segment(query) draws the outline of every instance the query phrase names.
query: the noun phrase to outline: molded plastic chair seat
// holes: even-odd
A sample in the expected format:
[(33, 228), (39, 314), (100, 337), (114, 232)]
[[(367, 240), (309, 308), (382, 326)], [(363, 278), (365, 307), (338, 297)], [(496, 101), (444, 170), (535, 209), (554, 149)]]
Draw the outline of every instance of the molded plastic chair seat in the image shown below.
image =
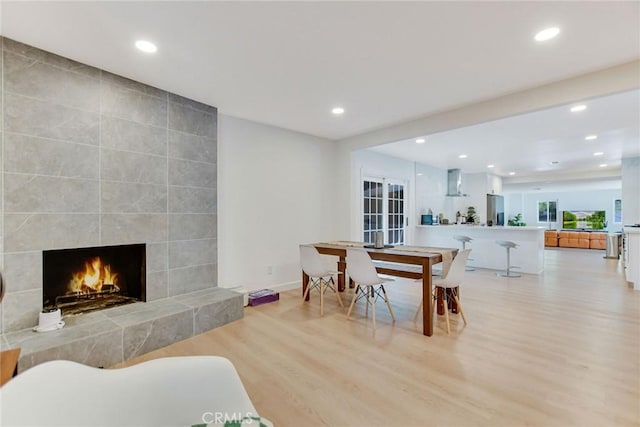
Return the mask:
[(395, 322), (395, 317), (383, 284), (394, 280), (385, 278), (379, 276), (369, 255), (365, 250), (348, 248), (347, 251), (347, 269), (350, 276), (357, 285), (353, 298), (348, 311), (347, 318), (349, 318), (356, 301), (365, 297), (367, 304), (365, 308), (368, 317), (368, 308), (371, 303), (372, 306), (372, 317), (374, 332), (376, 327), (376, 316), (375, 303), (378, 297), (383, 298), (389, 310), (393, 322)]
[(335, 283), (333, 276), (341, 272), (328, 270), (320, 254), (314, 246), (308, 245), (300, 245), (300, 261), (303, 272), (309, 276), (309, 282), (303, 296), (303, 301), (305, 301), (311, 289), (318, 289), (320, 293), (320, 313), (323, 317), (324, 309), (324, 294), (328, 288), (335, 292), (340, 306), (344, 308), (342, 300), (335, 287)]
[[(454, 239), (462, 243), (462, 250), (466, 250), (466, 243), (470, 243), (473, 239), (467, 236), (463, 235), (454, 235), (453, 238)], [(476, 270), (472, 267), (466, 266), (464, 271), (474, 271)], [(473, 261), (472, 259), (468, 259), (468, 261)]]
[(507, 264), (506, 271), (495, 273), (501, 277), (521, 277), (521, 275), (517, 273), (512, 272), (511, 269), (516, 268), (521, 268), (516, 266), (512, 266), (510, 262), (510, 250), (519, 247), (516, 243), (509, 241), (505, 241), (499, 240), (495, 243), (505, 248), (507, 252)]
[[(456, 292), (456, 288), (459, 287), (464, 277), (466, 263), (468, 259), (471, 249), (465, 249), (456, 255), (452, 262), (450, 267), (445, 277), (433, 280), (434, 290), (433, 299), (436, 300), (439, 290), (445, 299), (445, 316), (447, 324), (447, 333), (450, 334), (449, 309), (449, 295), (453, 296), (457, 305), (465, 326), (467, 323), (466, 318), (459, 298)], [(416, 322), (421, 309), (423, 309), (422, 300), (414, 316), (414, 322)], [(430, 315), (433, 316), (434, 303), (431, 307), (431, 311)]]

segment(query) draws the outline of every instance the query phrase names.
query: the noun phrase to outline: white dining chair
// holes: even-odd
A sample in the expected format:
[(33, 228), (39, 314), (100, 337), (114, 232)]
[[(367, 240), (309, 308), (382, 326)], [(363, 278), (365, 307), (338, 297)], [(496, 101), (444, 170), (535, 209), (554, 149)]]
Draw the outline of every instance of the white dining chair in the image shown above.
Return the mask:
[(349, 275), (357, 285), (355, 292), (348, 311), (347, 317), (349, 318), (356, 301), (363, 298), (366, 298), (365, 314), (368, 318), (368, 309), (370, 304), (372, 307), (372, 313), (373, 329), (376, 330), (376, 314), (375, 303), (378, 297), (383, 298), (389, 310), (393, 322), (395, 322), (395, 317), (383, 284), (387, 282), (393, 281), (393, 279), (384, 278), (379, 276), (369, 255), (365, 250), (348, 248), (347, 251), (347, 270)]
[(340, 306), (344, 308), (340, 295), (335, 286), (334, 276), (341, 272), (329, 270), (326, 266), (322, 257), (314, 246), (310, 245), (300, 245), (300, 260), (302, 271), (310, 277), (303, 298), (304, 303), (312, 288), (319, 290), (320, 296), (320, 313), (323, 317), (324, 309), (324, 293), (329, 289), (335, 292)]
[[(467, 321), (459, 298), (456, 292), (456, 288), (458, 288), (464, 278), (466, 263), (472, 249), (465, 249), (457, 254), (453, 260), (446, 275), (443, 278), (433, 279), (434, 292), (432, 297), (434, 301), (431, 306), (431, 318), (432, 318), (436, 299), (439, 292), (443, 295), (445, 307), (445, 315), (447, 326), (447, 335), (450, 331), (449, 312), (448, 303), (449, 293), (453, 296), (465, 325), (467, 325)], [(416, 321), (423, 306), (422, 300), (414, 316), (414, 322)]]

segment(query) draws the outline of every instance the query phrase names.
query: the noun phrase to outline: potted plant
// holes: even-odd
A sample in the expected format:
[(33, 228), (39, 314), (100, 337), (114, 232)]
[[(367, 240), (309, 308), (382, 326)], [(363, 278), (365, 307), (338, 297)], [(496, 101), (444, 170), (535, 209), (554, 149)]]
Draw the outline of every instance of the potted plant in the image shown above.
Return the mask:
[(466, 222), (470, 224), (475, 224), (478, 222), (478, 218), (475, 209), (475, 207), (471, 206), (469, 206), (467, 210), (466, 218)]
[(508, 225), (511, 226), (522, 226), (520, 227), (526, 226), (526, 222), (525, 224), (522, 220), (522, 215), (523, 214), (519, 213), (515, 215), (513, 219), (509, 219), (508, 221)]

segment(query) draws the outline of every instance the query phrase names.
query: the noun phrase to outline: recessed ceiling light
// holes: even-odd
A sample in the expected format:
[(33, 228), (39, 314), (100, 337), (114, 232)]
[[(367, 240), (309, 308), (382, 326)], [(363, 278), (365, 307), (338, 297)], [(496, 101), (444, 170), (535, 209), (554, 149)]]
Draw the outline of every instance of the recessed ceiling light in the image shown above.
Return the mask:
[(467, 155), (466, 154), (462, 154), (458, 156), (461, 160), (462, 159), (467, 158)]
[(154, 43), (144, 40), (139, 40), (135, 42), (135, 46), (140, 50), (147, 53), (154, 53), (157, 51), (157, 47)]
[(487, 165), (487, 168), (494, 168), (495, 165), (491, 164)]
[(517, 173), (515, 172), (511, 171), (513, 172), (509, 172), (509, 175), (514, 175)]
[(555, 37), (559, 34), (560, 30), (558, 27), (551, 27), (543, 30), (537, 33), (534, 38), (537, 41), (546, 41), (551, 39)]
[(421, 138), (417, 139), (414, 141), (418, 144), (422, 144), (426, 142), (425, 139)]
[(606, 167), (609, 165), (605, 164), (600, 164), (599, 167), (603, 168), (601, 167)]
[(599, 137), (596, 135), (589, 135), (585, 137), (585, 140), (589, 140), (587, 141), (594, 140), (595, 140)]
[(422, 173), (417, 173), (417, 176), (421, 176), (424, 174)]
[(340, 115), (344, 113), (345, 112), (344, 108), (340, 107), (336, 107), (331, 110), (331, 112), (335, 115)]
[(587, 106), (583, 104), (579, 104), (581, 105), (576, 105), (570, 108), (570, 111), (575, 113), (576, 112), (580, 112), (586, 110)]
[(555, 165), (559, 164), (559, 161), (551, 161), (550, 163), (551, 165)]
[(596, 156), (601, 156), (605, 153), (601, 152), (594, 152), (593, 155)]

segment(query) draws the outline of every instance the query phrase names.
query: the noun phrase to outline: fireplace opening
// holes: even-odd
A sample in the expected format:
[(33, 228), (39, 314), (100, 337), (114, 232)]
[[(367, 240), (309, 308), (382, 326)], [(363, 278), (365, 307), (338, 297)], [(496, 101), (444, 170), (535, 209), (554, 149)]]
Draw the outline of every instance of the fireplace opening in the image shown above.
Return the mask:
[(146, 300), (146, 244), (93, 247), (43, 251), (43, 309), (59, 308), (63, 315), (77, 314)]

